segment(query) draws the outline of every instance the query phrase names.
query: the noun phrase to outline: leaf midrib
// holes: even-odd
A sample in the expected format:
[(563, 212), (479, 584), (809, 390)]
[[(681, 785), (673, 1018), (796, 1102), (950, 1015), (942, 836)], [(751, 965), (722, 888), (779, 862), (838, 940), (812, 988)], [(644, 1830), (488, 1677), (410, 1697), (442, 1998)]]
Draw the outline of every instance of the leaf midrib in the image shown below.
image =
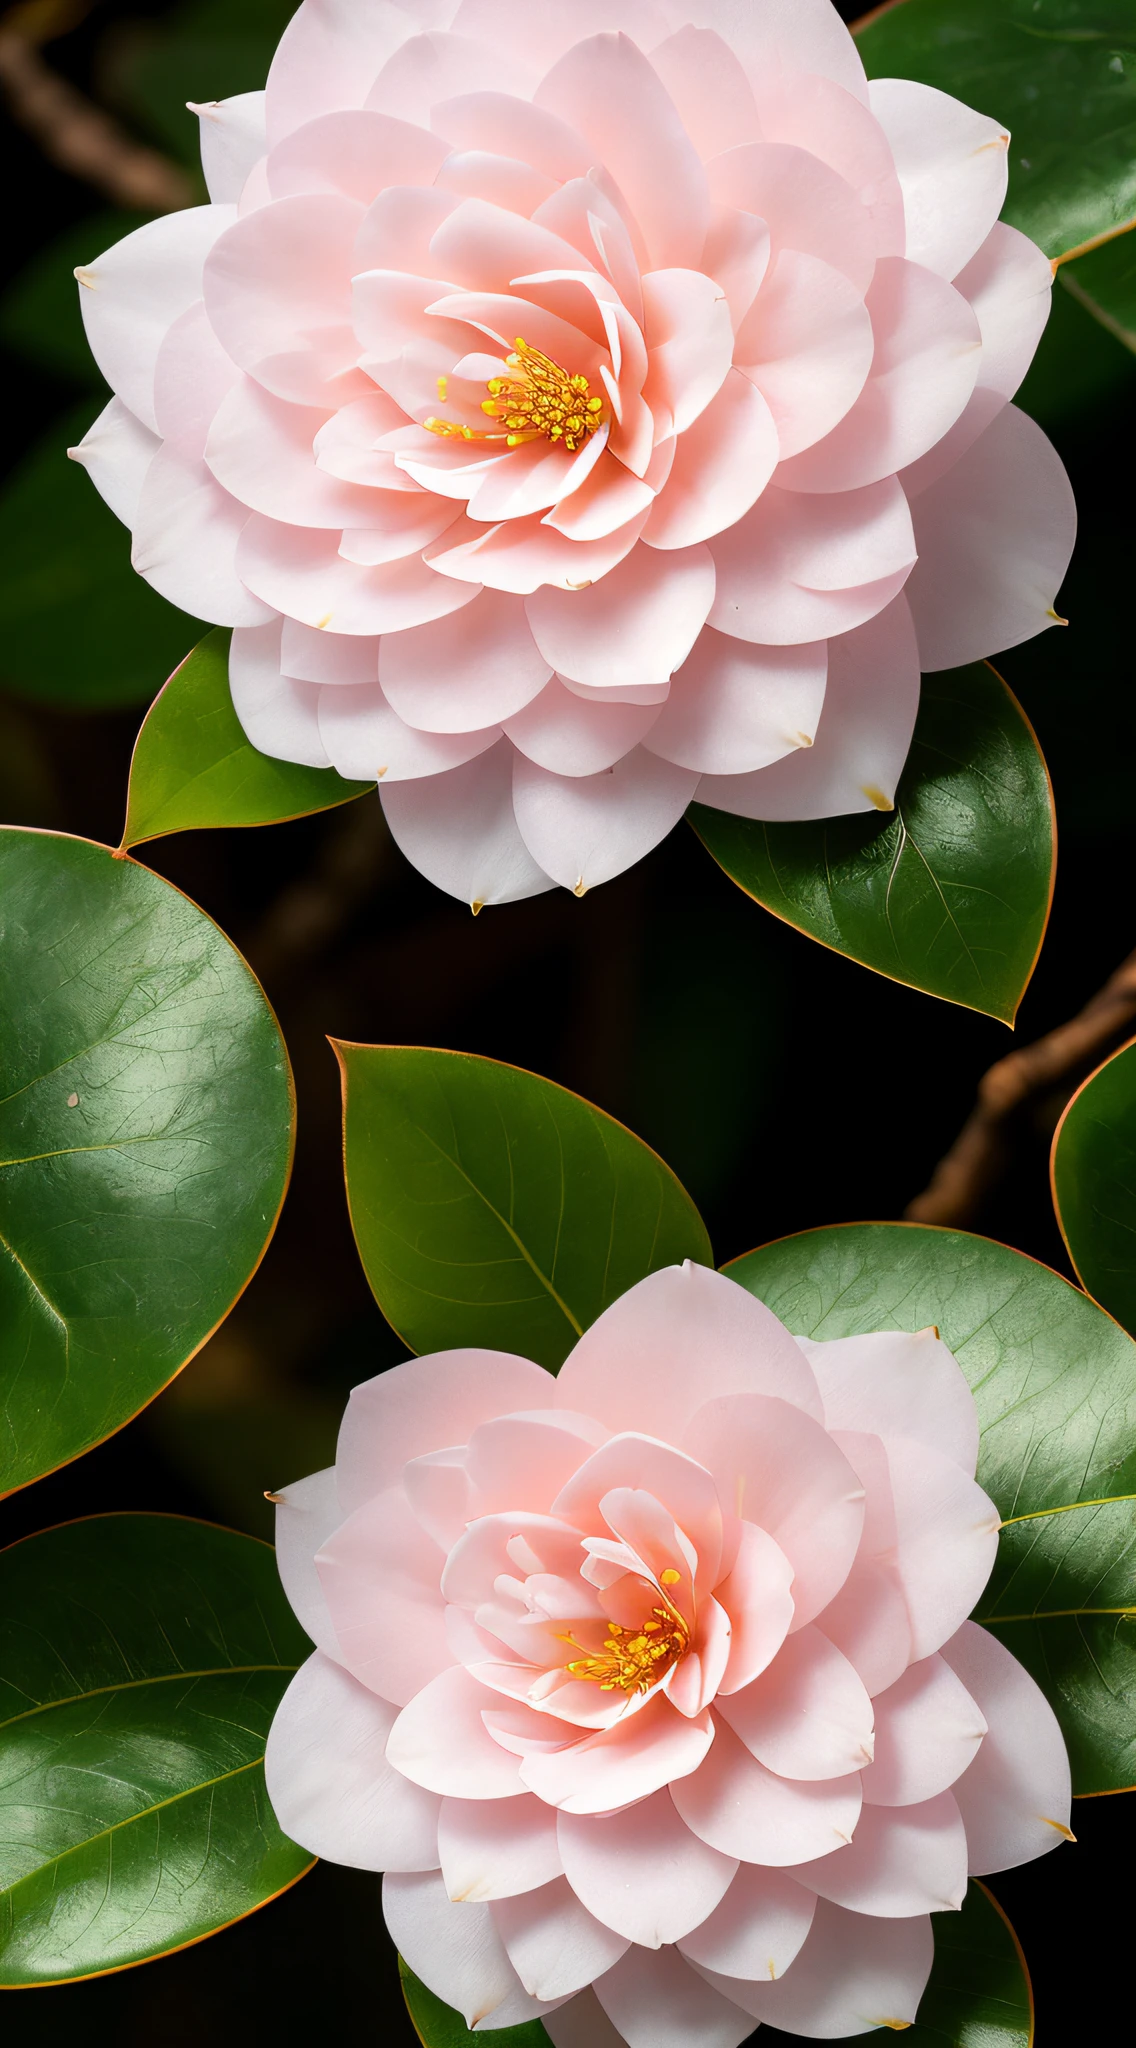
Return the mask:
[(491, 1201), (488, 1196), (452, 1154), (428, 1131), (421, 1124), (415, 1123), (413, 1127), (438, 1153), (463, 1180), (513, 1242), (525, 1262), (539, 1281), (578, 1337), (583, 1336), (583, 1328), (555, 1287), (550, 1277), (544, 1273), (522, 1239)]
[(295, 1673), (300, 1667), (296, 1664), (262, 1662), (243, 1665), (228, 1664), (220, 1667), (188, 1668), (134, 1680), (117, 1681), (58, 1699), (47, 1700), (0, 1722), (0, 1733), (40, 1714), (116, 1693), (176, 1682), (191, 1682), (207, 1678), (262, 1673)]

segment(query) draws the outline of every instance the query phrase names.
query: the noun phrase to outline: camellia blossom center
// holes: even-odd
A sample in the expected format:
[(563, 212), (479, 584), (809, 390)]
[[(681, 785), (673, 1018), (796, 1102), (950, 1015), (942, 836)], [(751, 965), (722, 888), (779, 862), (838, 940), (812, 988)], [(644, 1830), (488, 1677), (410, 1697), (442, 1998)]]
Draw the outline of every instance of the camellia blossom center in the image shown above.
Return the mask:
[[(495, 376), (487, 382), (488, 398), (480, 403), (482, 412), (501, 423), (505, 431), (478, 430), (457, 422), (430, 416), (422, 423), (431, 432), (449, 439), (504, 441), (509, 449), (544, 437), (574, 454), (584, 446), (603, 420), (604, 400), (590, 391), (589, 380), (581, 374), (572, 374), (550, 357), (517, 336), (514, 353), (505, 358), (506, 368), (516, 374), (508, 378)], [(447, 379), (438, 379), (439, 396), (445, 402)]]
[[(573, 1677), (597, 1683), (601, 1690), (645, 1694), (688, 1652), (691, 1632), (685, 1620), (663, 1592), (662, 1604), (653, 1606), (648, 1616), (637, 1628), (612, 1623), (599, 1651), (570, 1662), (567, 1668)], [(681, 1574), (670, 1568), (661, 1575), (660, 1587), (678, 1583)], [(576, 1647), (581, 1647), (570, 1634), (562, 1639)]]

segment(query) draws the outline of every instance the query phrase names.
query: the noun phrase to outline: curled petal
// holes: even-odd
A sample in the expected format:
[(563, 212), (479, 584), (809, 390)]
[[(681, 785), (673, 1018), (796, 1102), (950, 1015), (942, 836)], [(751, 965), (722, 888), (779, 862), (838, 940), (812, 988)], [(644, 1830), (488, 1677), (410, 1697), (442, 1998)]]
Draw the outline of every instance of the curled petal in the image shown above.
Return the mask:
[(444, 1412), (455, 1442), (467, 1441), (478, 1425), (504, 1413), (553, 1407), (555, 1384), (543, 1369), (524, 1358), (503, 1352), (469, 1349), (457, 1349), (405, 1361), (353, 1389), (339, 1432), (336, 1461), (337, 1488), (347, 1513), (398, 1482), (405, 1462), (437, 1449), (437, 1416)]
[(696, 1772), (715, 1737), (709, 1712), (690, 1719), (677, 1713), (663, 1694), (656, 1694), (639, 1712), (627, 1715), (615, 1725), (566, 1747), (533, 1752), (521, 1758), (520, 1775), (523, 1785), (556, 1808), (571, 1814), (598, 1814), (643, 1798)]
[(235, 211), (230, 205), (190, 208), (145, 224), (79, 271), (80, 303), (88, 342), (97, 363), (114, 391), (146, 427), (159, 431), (154, 408), (154, 373), (159, 350), (170, 327), (201, 297), (203, 266), (216, 241), (235, 221)]
[(311, 1638), (326, 1655), (339, 1662), (343, 1661), (315, 1561), (317, 1552), (345, 1518), (336, 1487), (334, 1468), (304, 1479), (276, 1492), (275, 1549), (277, 1568), (290, 1606)]
[(780, 452), (779, 435), (766, 396), (745, 376), (731, 368), (721, 387), (691, 426), (677, 437), (673, 461), (643, 530), (644, 541), (653, 548), (665, 550), (687, 549), (734, 525), (758, 498), (775, 470)]
[(112, 398), (76, 447), (67, 450), (69, 458), (86, 469), (100, 495), (121, 522), (131, 527), (136, 517), (146, 474), (162, 442), (117, 398)]
[(983, 242), (1001, 212), (1007, 190), (1009, 134), (1001, 125), (933, 87), (908, 79), (874, 80), (869, 88), (871, 110), (887, 137), (902, 190), (906, 223), (906, 256), (953, 279)]

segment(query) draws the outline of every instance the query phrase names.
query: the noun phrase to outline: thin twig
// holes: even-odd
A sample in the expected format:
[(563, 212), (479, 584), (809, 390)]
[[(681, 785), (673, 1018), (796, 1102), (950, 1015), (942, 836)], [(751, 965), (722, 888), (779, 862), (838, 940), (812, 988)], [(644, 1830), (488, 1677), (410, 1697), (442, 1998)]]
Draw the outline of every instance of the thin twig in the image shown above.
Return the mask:
[(1043, 1097), (1053, 1095), (1058, 1112), (1088, 1073), (1131, 1032), (1136, 1015), (1136, 955), (1132, 953), (1077, 1016), (1034, 1043), (1014, 1051), (990, 1068), (979, 1085), (975, 1107), (951, 1148), (938, 1165), (927, 1188), (905, 1210), (907, 1220), (962, 1227), (974, 1219), (1004, 1169), (1012, 1148), (1013, 1126)]
[(150, 214), (165, 214), (192, 204), (196, 195), (189, 174), (159, 152), (135, 141), (117, 122), (53, 72), (30, 37), (7, 26), (0, 29), (0, 87), (15, 121), (34, 139), (45, 157), (64, 171), (96, 188), (118, 207)]

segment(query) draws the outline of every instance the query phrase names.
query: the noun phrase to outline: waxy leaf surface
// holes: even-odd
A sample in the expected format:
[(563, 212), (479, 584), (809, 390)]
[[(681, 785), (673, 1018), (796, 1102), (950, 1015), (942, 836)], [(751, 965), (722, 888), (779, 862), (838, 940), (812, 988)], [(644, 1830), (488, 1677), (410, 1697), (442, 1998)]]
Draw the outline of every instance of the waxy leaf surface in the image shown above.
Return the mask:
[(1054, 1136), (1051, 1165), (1055, 1209), (1074, 1267), (1086, 1291), (1131, 1332), (1136, 1334), (1136, 1045), (1124, 1046), (1087, 1079), (1069, 1101)]
[(291, 1676), (310, 1648), (281, 1591), (271, 1549), (245, 1536), (177, 1517), (113, 1514), (52, 1529), (0, 1553), (0, 1988), (57, 1983), (135, 1964), (196, 1941), (265, 1904), (310, 1868), (313, 1858), (281, 1834), (264, 1791), (263, 1754), (272, 1713)]
[(0, 829), (0, 1328), (0, 1493), (25, 1484), (101, 1441), (149, 1402), (212, 1333), (256, 1268), (280, 1210), (292, 1157), (293, 1103), (287, 1055), (272, 1012), (245, 962), (210, 920), (165, 880), (89, 841), (34, 830)]
[(1136, 1777), (1136, 1343), (1090, 1299), (1049, 1269), (1009, 1248), (967, 1233), (903, 1224), (859, 1224), (805, 1232), (761, 1248), (731, 1263), (728, 1273), (767, 1303), (794, 1333), (824, 1339), (887, 1329), (917, 1330), (936, 1324), (969, 1380), (982, 1426), (977, 1477), (1005, 1520), (995, 1568), (974, 1612), (1032, 1672), (1058, 1714), (1070, 1753), (1076, 1795), (1128, 1789)]
[(557, 1085), (509, 1065), (448, 1051), (341, 1044), (347, 1189), (353, 1227), (367, 1277), (387, 1319), (415, 1352), (481, 1345), (530, 1357), (555, 1371), (585, 1328), (617, 1297), (650, 1272), (685, 1260), (712, 1263), (709, 1241), (697, 1209), (673, 1174), (650, 1148), (602, 1111)]
[(217, 628), (202, 641), (172, 675), (152, 705), (138, 735), (131, 767), (123, 844), (125, 848), (172, 832), (209, 827), (266, 825), (345, 803), (374, 785), (344, 781), (334, 770), (306, 767), (262, 754), (247, 741), (234, 709), (228, 681), (229, 632)]
[(773, 913), (813, 938), (899, 982), (1011, 1023), (1037, 958), (1048, 917), (1055, 861), (1055, 832), (1049, 778), (1033, 732), (1009, 690), (985, 663), (925, 677), (914, 739), (891, 812), (781, 825), (752, 821), (695, 804), (688, 814), (704, 844), (730, 877)]

